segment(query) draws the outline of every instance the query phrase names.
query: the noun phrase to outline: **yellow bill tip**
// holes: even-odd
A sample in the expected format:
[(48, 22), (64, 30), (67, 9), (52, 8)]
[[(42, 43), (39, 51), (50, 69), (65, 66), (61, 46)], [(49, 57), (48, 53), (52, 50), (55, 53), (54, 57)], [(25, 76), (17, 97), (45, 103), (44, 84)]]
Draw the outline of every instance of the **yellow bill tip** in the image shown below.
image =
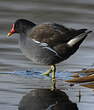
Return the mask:
[(8, 36), (9, 37), (13, 34), (10, 32), (7, 34)]

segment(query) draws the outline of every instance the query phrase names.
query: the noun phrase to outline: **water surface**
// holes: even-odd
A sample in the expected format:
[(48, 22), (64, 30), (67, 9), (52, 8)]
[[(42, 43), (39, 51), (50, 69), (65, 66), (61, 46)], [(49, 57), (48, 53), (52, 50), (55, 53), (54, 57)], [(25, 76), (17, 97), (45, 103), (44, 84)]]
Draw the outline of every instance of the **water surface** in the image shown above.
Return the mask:
[[(24, 1), (12, 0), (1, 0), (0, 3), (0, 74), (0, 110), (17, 110), (20, 99), (21, 100), (22, 96), (29, 92), (30, 91), (35, 88), (42, 88), (42, 87), (46, 88), (50, 87), (50, 79), (42, 76), (39, 74), (47, 70), (49, 67), (37, 65), (32, 62), (25, 57), (21, 52), (19, 48), (19, 46), (17, 42), (18, 35), (14, 35), (13, 37), (9, 38), (7, 37), (7, 33), (9, 32), (11, 25), (16, 19), (20, 18), (24, 18), (32, 21), (38, 24), (44, 22), (55, 22), (57, 23), (66, 25), (66, 26), (78, 29), (81, 28), (88, 28), (89, 30), (93, 30), (94, 28), (94, 1), (92, 0), (74, 0), (76, 1), (70, 0), (63, 0), (65, 1), (59, 0), (31, 0), (33, 1), (28, 0)], [(58, 83), (58, 88), (62, 89), (63, 90), (69, 95), (70, 99), (77, 103), (79, 108), (79, 110), (93, 110), (94, 108), (94, 91), (91, 89), (85, 88), (78, 85), (73, 86), (75, 87), (70, 87), (67, 85), (63, 83), (62, 79), (68, 78), (72, 74), (68, 72), (71, 71), (76, 71), (80, 70), (84, 68), (89, 68), (93, 66), (94, 64), (94, 39), (93, 35), (94, 33), (90, 34), (92, 35), (89, 35), (80, 47), (80, 49), (71, 57), (67, 60), (59, 64), (58, 64), (57, 68), (58, 74), (57, 73)], [(79, 103), (79, 91), (81, 91), (81, 100)], [(31, 69), (31, 72), (26, 71)], [(61, 73), (64, 72), (63, 74)]]

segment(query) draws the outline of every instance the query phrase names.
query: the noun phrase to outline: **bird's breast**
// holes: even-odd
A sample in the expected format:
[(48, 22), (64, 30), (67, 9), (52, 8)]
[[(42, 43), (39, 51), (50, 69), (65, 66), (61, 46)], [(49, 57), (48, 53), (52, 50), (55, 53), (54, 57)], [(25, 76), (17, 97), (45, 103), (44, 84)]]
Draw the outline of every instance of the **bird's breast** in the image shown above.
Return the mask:
[(21, 39), (19, 40), (20, 48), (24, 55), (35, 63), (39, 64), (43, 64), (48, 65), (55, 64), (61, 61), (58, 60), (62, 59), (53, 51), (52, 51), (48, 48), (44, 47), (40, 44), (33, 41), (32, 39), (28, 38), (23, 38), (25, 39)]

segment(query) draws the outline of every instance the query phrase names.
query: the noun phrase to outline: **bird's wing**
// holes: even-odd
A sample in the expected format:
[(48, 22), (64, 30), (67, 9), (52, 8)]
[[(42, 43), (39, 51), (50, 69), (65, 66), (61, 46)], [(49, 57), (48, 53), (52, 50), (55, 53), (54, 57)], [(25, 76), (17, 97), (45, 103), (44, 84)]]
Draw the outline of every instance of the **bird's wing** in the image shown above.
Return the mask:
[(34, 27), (31, 31), (28, 36), (35, 40), (35, 41), (43, 43), (46, 43), (51, 47), (55, 46), (59, 44), (66, 43), (73, 38), (77, 36), (87, 30), (85, 29), (76, 30), (72, 29), (69, 29), (61, 25), (57, 24), (51, 24), (47, 23), (49, 24), (41, 24)]
[(52, 47), (58, 44), (65, 42), (66, 37), (65, 39), (65, 33), (68, 32), (68, 29), (60, 25), (52, 24), (41, 24), (36, 26), (31, 30), (31, 34), (30, 32), (29, 37), (30, 37), (35, 40), (42, 43), (46, 43), (50, 46)]
[[(46, 48), (50, 50), (51, 51), (52, 51), (57, 54), (58, 52), (60, 56), (61, 54), (61, 56), (65, 54), (62, 53), (66, 53), (68, 50), (69, 49), (68, 44), (70, 44), (71, 40), (73, 41), (77, 41), (73, 38), (78, 38), (77, 40), (79, 41), (79, 36), (82, 35), (84, 36), (81, 38), (83, 38), (74, 49), (68, 51), (72, 51), (74, 51), (70, 53), (74, 53), (79, 47), (79, 46), (84, 39), (83, 37), (86, 36), (87, 36), (88, 32), (87, 34), (82, 34), (85, 33), (87, 29), (80, 29), (78, 30), (67, 28), (61, 25), (57, 24), (41, 24), (36, 26), (31, 30), (31, 33), (29, 35), (30, 39), (31, 37), (33, 41), (42, 45), (44, 49), (45, 48)], [(73, 39), (75, 40), (72, 40)]]

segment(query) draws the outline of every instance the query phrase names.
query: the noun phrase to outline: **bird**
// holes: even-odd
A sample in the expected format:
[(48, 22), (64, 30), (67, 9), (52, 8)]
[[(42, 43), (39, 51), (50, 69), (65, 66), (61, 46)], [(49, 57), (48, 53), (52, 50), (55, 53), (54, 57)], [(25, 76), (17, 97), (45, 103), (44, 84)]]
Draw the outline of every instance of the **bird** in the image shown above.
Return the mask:
[(88, 34), (92, 32), (87, 29), (79, 29), (69, 28), (61, 24), (55, 23), (47, 23), (37, 24), (25, 19), (17, 19), (12, 25), (12, 27), (9, 33), (8, 32), (8, 37), (16, 33), (20, 35), (18, 36), (20, 48), (24, 55), (35, 63), (37, 64), (44, 65), (49, 65), (50, 67), (50, 68), (46, 73), (45, 71), (44, 75), (49, 75), (51, 72), (52, 74), (52, 85), (51, 90), (56, 90), (56, 78), (55, 74), (56, 72), (56, 64), (57, 64), (67, 59), (77, 51), (80, 45), (88, 35)]

